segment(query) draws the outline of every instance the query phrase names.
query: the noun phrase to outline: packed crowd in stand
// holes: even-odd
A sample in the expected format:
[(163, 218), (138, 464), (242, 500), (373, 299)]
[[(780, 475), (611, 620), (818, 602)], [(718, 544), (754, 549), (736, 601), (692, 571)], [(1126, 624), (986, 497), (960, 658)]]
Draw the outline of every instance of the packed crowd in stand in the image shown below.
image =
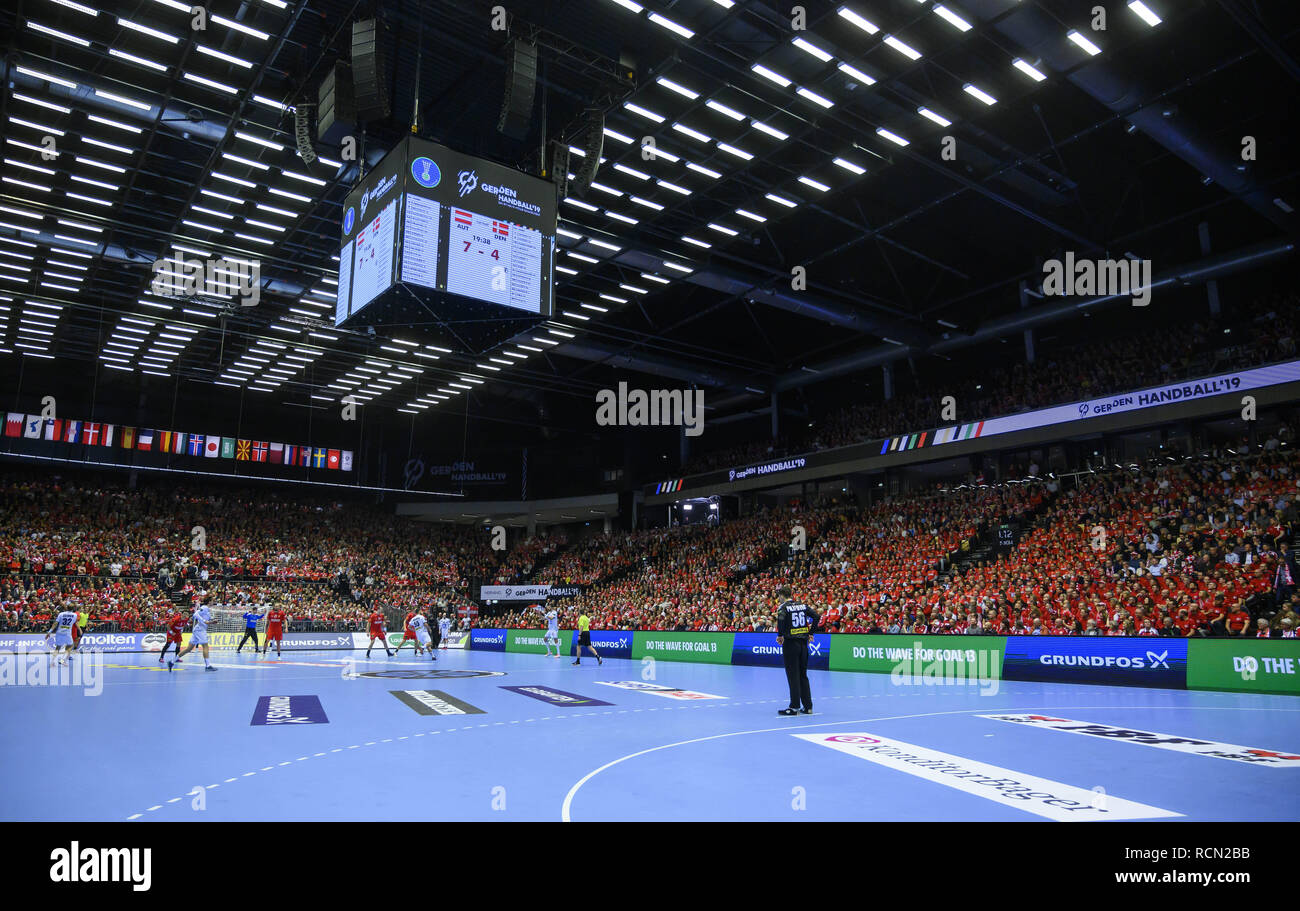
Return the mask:
[(953, 378), (886, 401), (864, 402), (816, 416), (810, 425), (773, 440), (765, 439), (698, 454), (681, 470), (684, 475), (790, 455), (844, 446), (938, 426), (942, 396), (955, 396), (959, 421), (971, 421), (1083, 399), (1110, 392), (1125, 391), (1295, 357), (1300, 336), (1300, 292), (1267, 296), (1218, 320), (1202, 319), (1189, 325), (1178, 323), (1148, 332), (1081, 346), (1057, 357), (1045, 356), (1033, 364), (981, 364), (976, 376)]
[[(201, 600), (220, 611), (277, 605), (293, 617), (289, 630), (357, 630), (374, 607), (478, 614), (471, 590), (447, 576), (445, 566), (487, 568), (485, 579), (521, 579), (547, 558), (531, 581), (580, 586), (579, 597), (555, 601), (567, 625), (586, 612), (595, 627), (676, 630), (770, 630), (781, 584), (824, 613), (827, 631), (1092, 635), (1281, 635), (1300, 626), (1293, 541), (1300, 470), (1286, 427), (1253, 455), (1227, 452), (1061, 480), (971, 487), (887, 499), (863, 508), (847, 498), (788, 505), (723, 523), (594, 535), (572, 542), (537, 537), (496, 563), (480, 529), (428, 527), (388, 517), (389, 527), (369, 509), (296, 504), (279, 527), (249, 500), (249, 517), (222, 523), (240, 500), (223, 498), (208, 520), (209, 551), (193, 551), (190, 534), (197, 501), (181, 492), (109, 490), (69, 482), (43, 487), (30, 477), (6, 480), (0, 552), (10, 571), (0, 579), (0, 629), (41, 630), (61, 608), (86, 610), (95, 628), (127, 632), (158, 630), (179, 601)], [(1018, 523), (1023, 535), (1015, 548), (963, 565), (963, 554), (1003, 523)], [(512, 604), (483, 620), (494, 626), (538, 627), (539, 613)], [(213, 539), (221, 533), (237, 534), (246, 551)], [(328, 572), (331, 556), (343, 566)]]
[[(912, 493), (862, 505), (850, 497), (784, 505), (723, 522), (588, 535), (570, 540), (559, 532), (512, 541), (500, 552), (488, 527), (425, 523), (393, 515), (391, 506), (292, 492), (147, 483), (131, 486), (105, 473), (42, 474), (22, 471), (0, 475), (0, 631), (38, 631), (66, 607), (89, 613), (91, 630), (157, 631), (169, 614), (196, 600), (225, 611), (276, 605), (291, 616), (289, 630), (359, 630), (372, 609), (399, 616), (414, 608), (475, 618), (479, 584), (547, 583), (580, 588), (577, 597), (556, 600), (566, 625), (585, 612), (596, 627), (674, 630), (771, 630), (778, 586), (788, 585), (825, 614), (829, 631), (1095, 635), (1293, 635), (1299, 625), (1293, 531), (1297, 520), (1297, 461), (1293, 429), (1285, 424), (1262, 443), (1073, 478), (1035, 478), (1025, 482)], [(1004, 368), (988, 383), (980, 407), (992, 411), (1028, 407), (1181, 374), (1212, 351), (1220, 368), (1295, 354), (1296, 313), (1282, 310), (1294, 297), (1264, 302), (1236, 330), (1236, 348), (1223, 350), (1220, 329), (1198, 325), (1082, 351), (1068, 363)], [(909, 405), (864, 406), (843, 420), (844, 433), (876, 433), (878, 420), (903, 420), (934, 403), (921, 397)], [(486, 623), (530, 627), (541, 624), (540, 614), (508, 603), (485, 605)], [(1022, 530), (1017, 546), (974, 561), (965, 557), (1005, 522)]]
[[(689, 527), (655, 532), (656, 538), (676, 541), (649, 553), (635, 571), (590, 586), (576, 600), (560, 602), (561, 622), (571, 626), (583, 612), (596, 627), (708, 631), (773, 630), (777, 588), (784, 583), (824, 614), (827, 632), (1180, 636), (1287, 635), (1300, 627), (1297, 567), (1289, 546), (1297, 521), (1299, 462), (1292, 451), (1271, 450), (1252, 457), (1197, 458), (1087, 476), (1067, 488), (1057, 481), (969, 489), (878, 504), (866, 509), (832, 503), (807, 510), (794, 508), (738, 521), (712, 532)], [(949, 565), (996, 524), (1021, 521), (1026, 534), (1015, 548), (959, 571)], [(491, 617), (493, 625), (538, 627), (540, 614), (519, 608)], [(808, 531), (806, 550), (789, 552), (789, 528), (799, 523)]]
[(90, 474), (67, 476), (16, 473), (0, 479), (0, 629), (28, 631), (48, 622), (64, 606), (83, 608), (91, 614), (91, 628), (130, 632), (156, 630), (176, 604), (198, 598), (216, 609), (237, 610), (245, 605), (276, 604), (292, 616), (289, 630), (354, 630), (373, 608), (424, 600), (464, 606), (478, 581), (520, 572), (492, 548), (486, 535), (394, 517), (390, 511), (368, 503), (346, 503), (318, 497), (236, 489), (212, 493), (182, 486), (128, 488), (110, 475)]

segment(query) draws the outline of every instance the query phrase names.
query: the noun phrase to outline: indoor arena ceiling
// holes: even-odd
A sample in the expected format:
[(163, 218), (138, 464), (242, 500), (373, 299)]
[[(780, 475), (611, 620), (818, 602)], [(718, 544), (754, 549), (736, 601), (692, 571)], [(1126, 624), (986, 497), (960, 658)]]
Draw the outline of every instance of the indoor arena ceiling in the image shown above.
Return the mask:
[[(583, 400), (628, 370), (717, 389), (738, 401), (794, 385), (789, 377), (890, 345), (916, 357), (1020, 309), (1016, 286), (1056, 251), (1153, 259), (1156, 274), (1203, 258), (1195, 226), (1210, 223), (1215, 254), (1263, 245), (1294, 233), (1295, 161), (1283, 143), (1295, 118), (1297, 4), (1217, 0), (1111, 0), (1105, 30), (1093, 29), (1094, 4), (1061, 0), (869, 0), (791, 5), (753, 0), (540, 0), (504, 3), (506, 29), (488, 1), (212, 0), (201, 30), (187, 1), (19, 0), (0, 13), (6, 39), (0, 214), (0, 376), (52, 367), (109, 388), (182, 381), (245, 388), (250, 408), (291, 398), (331, 403), (349, 392), (379, 408), (436, 414), (444, 384), (468, 377), (480, 401)], [(605, 113), (604, 161), (590, 190), (561, 202), (556, 315), (536, 331), (490, 351), (468, 351), (455, 340), (385, 326), (375, 335), (330, 329), (342, 202), (359, 171), (338, 149), (317, 142), (310, 166), (296, 153), (293, 107), (311, 101), (333, 61), (348, 58), (352, 20), (380, 16), (391, 77), (391, 118), (367, 125), (360, 151), (370, 165), (408, 131), (418, 96), (421, 135), (537, 174), (549, 139), (578, 147), (584, 116), (595, 107)], [(152, 263), (172, 253), (260, 260), (265, 287), (255, 308), (152, 296)], [(537, 42), (541, 64), (534, 119), (523, 141), (496, 131), (511, 38)], [(791, 289), (793, 267), (806, 268), (806, 289)], [(1259, 154), (1243, 162), (1243, 136), (1253, 136)]]

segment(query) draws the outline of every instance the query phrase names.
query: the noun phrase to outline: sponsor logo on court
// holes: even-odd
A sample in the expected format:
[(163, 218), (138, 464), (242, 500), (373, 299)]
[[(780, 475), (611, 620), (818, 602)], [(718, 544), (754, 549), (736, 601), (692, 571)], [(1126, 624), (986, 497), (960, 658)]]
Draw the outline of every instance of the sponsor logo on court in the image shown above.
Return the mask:
[(400, 690), (389, 692), (420, 715), (449, 715), (486, 714), (483, 710), (441, 691), (433, 690)]
[(979, 715), (983, 718), (1144, 745), (1157, 748), (1277, 768), (1300, 769), (1300, 755), (1180, 736), (1034, 714)]
[(792, 734), (797, 738), (1001, 804), (1056, 821), (1128, 820), (1179, 817), (1183, 814), (1094, 791), (864, 732), (847, 732), (834, 734)]
[(260, 697), (257, 704), (250, 724), (256, 726), (288, 724), (308, 724), (329, 723), (318, 696), (312, 695), (278, 695)]
[(502, 689), (508, 690), (557, 706), (607, 706), (613, 704), (596, 699), (541, 686), (503, 686)]
[(359, 676), (384, 679), (462, 679), (480, 677), (505, 676), (505, 672), (461, 669), (427, 669), (406, 671), (402, 670), (366, 672), (349, 676)]
[(638, 691), (668, 698), (684, 700), (722, 699), (727, 697), (692, 691), (639, 681), (595, 681), (603, 685), (610, 686), (627, 690)]

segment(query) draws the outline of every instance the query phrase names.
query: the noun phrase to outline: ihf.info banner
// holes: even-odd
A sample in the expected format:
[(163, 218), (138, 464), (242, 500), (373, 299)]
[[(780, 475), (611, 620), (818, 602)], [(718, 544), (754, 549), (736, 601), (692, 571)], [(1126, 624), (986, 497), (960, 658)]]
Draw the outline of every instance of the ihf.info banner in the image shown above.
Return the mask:
[[(971, 680), (998, 679), (1080, 684), (1202, 689), (1300, 695), (1300, 640), (1208, 639), (1097, 637), (963, 636), (815, 634), (808, 643), (810, 669), (926, 676), (935, 670)], [(591, 630), (591, 644), (605, 657), (776, 667), (783, 666), (781, 648), (773, 633), (699, 633), (619, 630)], [(543, 630), (474, 629), (468, 646), (479, 650), (542, 654), (545, 650)], [(577, 631), (562, 630), (559, 638), (570, 654), (576, 654)]]

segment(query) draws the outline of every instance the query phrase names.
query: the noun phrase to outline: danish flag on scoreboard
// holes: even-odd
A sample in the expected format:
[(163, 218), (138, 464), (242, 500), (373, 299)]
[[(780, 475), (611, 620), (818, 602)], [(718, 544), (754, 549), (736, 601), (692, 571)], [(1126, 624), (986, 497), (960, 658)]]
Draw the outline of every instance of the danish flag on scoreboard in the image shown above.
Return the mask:
[(492, 227), (493, 233), (503, 238), (508, 237), (509, 231), (509, 224), (505, 222), (499, 222), (494, 220), (492, 223)]
[(454, 220), (458, 223), (468, 225), (472, 225), (473, 221), (472, 213), (463, 210), (455, 209), (454, 212)]

